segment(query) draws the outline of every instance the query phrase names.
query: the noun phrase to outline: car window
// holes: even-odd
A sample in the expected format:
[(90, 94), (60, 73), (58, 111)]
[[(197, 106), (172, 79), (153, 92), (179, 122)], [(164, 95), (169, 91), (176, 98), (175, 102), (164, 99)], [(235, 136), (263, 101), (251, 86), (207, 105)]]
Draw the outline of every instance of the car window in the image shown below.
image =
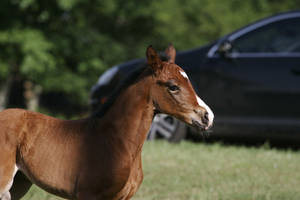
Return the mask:
[(296, 52), (300, 52), (300, 18), (296, 18), (292, 19), (288, 19), (277, 22), (272, 23), (260, 28), (253, 31), (236, 39), (233, 43), (233, 52), (248, 53), (281, 53)]

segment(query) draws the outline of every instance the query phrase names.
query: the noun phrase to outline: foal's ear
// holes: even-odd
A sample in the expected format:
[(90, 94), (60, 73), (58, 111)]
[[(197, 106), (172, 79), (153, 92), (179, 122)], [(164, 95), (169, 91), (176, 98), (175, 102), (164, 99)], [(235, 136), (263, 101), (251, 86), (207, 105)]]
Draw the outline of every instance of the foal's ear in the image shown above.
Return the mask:
[(166, 48), (165, 53), (168, 57), (168, 59), (169, 57), (168, 62), (173, 63), (175, 63), (176, 54), (176, 50), (172, 44), (168, 44), (170, 45)]
[(154, 71), (159, 68), (161, 67), (161, 62), (162, 62), (157, 53), (153, 48), (151, 44), (147, 49), (146, 53), (147, 59), (147, 63)]

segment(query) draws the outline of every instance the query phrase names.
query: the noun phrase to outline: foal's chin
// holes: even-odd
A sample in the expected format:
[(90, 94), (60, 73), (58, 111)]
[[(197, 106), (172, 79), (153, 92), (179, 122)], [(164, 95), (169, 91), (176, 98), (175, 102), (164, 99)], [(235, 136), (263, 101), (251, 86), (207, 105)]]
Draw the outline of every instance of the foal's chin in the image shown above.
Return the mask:
[(176, 118), (184, 122), (190, 126), (194, 127), (194, 129), (195, 127), (197, 131), (202, 131), (200, 132), (206, 131), (211, 127), (207, 125), (206, 125), (200, 120), (199, 120), (192, 118), (182, 118), (178, 117)]
[(210, 133), (208, 130), (209, 130), (211, 126), (202, 124), (202, 123), (196, 120), (192, 120), (192, 124), (191, 125), (201, 134), (204, 139), (209, 137)]
[(209, 126), (205, 125), (201, 122), (200, 122), (197, 120), (192, 119), (192, 121), (191, 125), (197, 129), (197, 130), (201, 131), (205, 131), (209, 129), (210, 127)]
[[(195, 128), (199, 131), (206, 131), (211, 128), (211, 125), (206, 124), (202, 122), (201, 117), (199, 120), (199, 117), (195, 117), (194, 112), (193, 114), (186, 116), (187, 115), (181, 116), (176, 116), (176, 118), (189, 125), (190, 126), (194, 127)], [(170, 113), (169, 115), (171, 115)]]

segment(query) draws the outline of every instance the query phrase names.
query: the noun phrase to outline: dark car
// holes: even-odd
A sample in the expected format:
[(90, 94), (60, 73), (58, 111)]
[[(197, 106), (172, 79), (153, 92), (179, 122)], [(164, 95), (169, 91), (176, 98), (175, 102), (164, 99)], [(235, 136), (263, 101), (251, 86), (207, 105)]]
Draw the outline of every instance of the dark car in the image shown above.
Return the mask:
[[(176, 58), (176, 63), (186, 71), (197, 93), (211, 108), (215, 115), (215, 122), (211, 134), (211, 138), (266, 139), (283, 141), (284, 140), (300, 142), (300, 10), (283, 13), (260, 20), (236, 31), (212, 43), (193, 50), (178, 52)], [(132, 71), (144, 65), (146, 59), (137, 59), (111, 68), (100, 77), (99, 81), (92, 89), (92, 96), (91, 101), (94, 108), (99, 107), (120, 81)], [(193, 131), (181, 122), (166, 115), (159, 115), (154, 122), (148, 138), (165, 137), (172, 141), (178, 141)]]

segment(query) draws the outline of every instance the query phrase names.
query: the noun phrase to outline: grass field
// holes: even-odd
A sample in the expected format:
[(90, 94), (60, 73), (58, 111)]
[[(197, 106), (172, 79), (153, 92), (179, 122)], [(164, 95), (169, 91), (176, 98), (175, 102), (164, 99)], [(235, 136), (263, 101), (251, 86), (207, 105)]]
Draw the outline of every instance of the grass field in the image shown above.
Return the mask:
[[(219, 144), (208, 145), (185, 142), (178, 144), (171, 144), (161, 141), (147, 142), (144, 147), (143, 156), (144, 181), (140, 189), (132, 200), (296, 200), (300, 199), (300, 151), (279, 150), (264, 148), (224, 146)], [(22, 200), (55, 200), (59, 199), (40, 190), (36, 187), (32, 187), (30, 191)]]

